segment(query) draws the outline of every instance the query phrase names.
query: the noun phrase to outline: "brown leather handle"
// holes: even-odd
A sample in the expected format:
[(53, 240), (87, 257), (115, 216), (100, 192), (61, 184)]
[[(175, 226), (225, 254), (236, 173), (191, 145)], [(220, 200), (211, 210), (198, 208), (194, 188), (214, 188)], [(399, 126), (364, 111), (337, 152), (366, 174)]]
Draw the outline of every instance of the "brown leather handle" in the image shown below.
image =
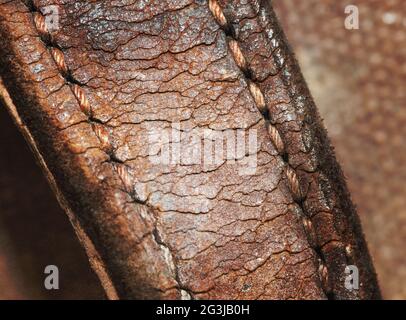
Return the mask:
[[(111, 298), (257, 299), (318, 298), (357, 299), (379, 298), (379, 291), (367, 248), (341, 172), (306, 85), (270, 6), (264, 1), (151, 1), (144, 8), (141, 2), (126, 6), (104, 2), (58, 4), (53, 6), (58, 13), (59, 28), (51, 29), (43, 10), (52, 2), (42, 0), (25, 3), (12, 1), (0, 5), (1, 56), (2, 76), (16, 107), (14, 116), (19, 118), (46, 171), (90, 256), (91, 260)], [(183, 133), (201, 131), (208, 133), (240, 132), (252, 137), (242, 155), (231, 161), (189, 163), (190, 140)], [(169, 148), (186, 150), (168, 163), (151, 156), (151, 132), (163, 134), (169, 130), (172, 134)], [(346, 265), (357, 265), (362, 285), (358, 291), (345, 288)], [(254, 158), (254, 171), (240, 171), (247, 163), (246, 152)]]

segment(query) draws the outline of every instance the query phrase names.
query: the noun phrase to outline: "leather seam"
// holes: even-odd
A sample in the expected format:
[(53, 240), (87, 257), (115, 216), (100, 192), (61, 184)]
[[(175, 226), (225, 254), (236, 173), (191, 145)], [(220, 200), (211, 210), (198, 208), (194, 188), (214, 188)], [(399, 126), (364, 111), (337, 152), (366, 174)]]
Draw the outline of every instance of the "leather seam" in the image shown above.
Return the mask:
[[(298, 176), (295, 170), (289, 163), (283, 140), (279, 131), (269, 120), (268, 110), (263, 93), (256, 82), (252, 79), (251, 74), (250, 67), (242, 51), (237, 39), (233, 38), (232, 27), (228, 22), (221, 7), (216, 0), (209, 0), (209, 8), (215, 19), (221, 28), (227, 35), (227, 41), (229, 50), (235, 62), (243, 74), (248, 85), (248, 88), (259, 111), (263, 116), (270, 139), (275, 148), (285, 165), (285, 173), (292, 196), (293, 200), (302, 210), (302, 212), (306, 212), (303, 202), (304, 197)], [(33, 14), (36, 28), (43, 39), (49, 39), (45, 43), (62, 76), (68, 84), (78, 102), (81, 111), (85, 115), (100, 143), (101, 149), (109, 156), (109, 160), (113, 163), (113, 169), (118, 175), (124, 186), (126, 193), (136, 202), (143, 205), (148, 205), (139, 199), (132, 189), (132, 178), (128, 167), (115, 156), (109, 133), (101, 121), (93, 117), (91, 105), (80, 83), (75, 80), (71, 75), (65, 61), (65, 57), (62, 51), (50, 41), (50, 34), (47, 29), (44, 16), (33, 4), (32, 6), (35, 10)], [(328, 298), (331, 294), (328, 284), (328, 271), (327, 266), (324, 262), (324, 258), (319, 249), (308, 241), (310, 246), (314, 251), (320, 263), (318, 270), (322, 285), (322, 289)], [(312, 221), (307, 217), (302, 216), (303, 226), (308, 238), (311, 238), (313, 231)], [(176, 276), (179, 290), (186, 290), (179, 282)], [(346, 248), (347, 253), (351, 251), (349, 244)]]
[[(45, 18), (37, 6), (35, 5), (34, 0), (28, 0), (26, 5), (33, 16), (34, 25), (40, 36), (45, 46), (49, 51), (61, 75), (65, 80), (71, 90), (77, 101), (81, 111), (86, 117), (93, 131), (99, 140), (100, 144), (100, 149), (107, 154), (114, 170), (117, 174), (122, 182), (124, 187), (124, 192), (128, 194), (133, 201), (141, 205), (146, 205), (154, 214), (154, 208), (151, 208), (146, 202), (139, 199), (133, 187), (132, 179), (128, 166), (116, 157), (114, 153), (114, 149), (108, 132), (101, 121), (93, 117), (93, 113), (91, 105), (80, 83), (72, 76), (66, 63), (64, 54), (60, 48), (52, 41), (51, 35), (47, 28)], [(173, 274), (173, 279), (176, 281), (179, 292), (182, 298), (185, 293), (187, 298), (194, 299), (193, 292), (180, 283), (179, 272), (176, 263), (176, 258), (171, 249), (167, 244), (163, 242), (156, 225), (151, 233), (156, 244), (167, 249), (172, 257), (174, 267)], [(169, 264), (168, 269), (172, 269)]]
[[(321, 250), (318, 246), (312, 244), (311, 240), (314, 235), (314, 229), (311, 221), (306, 215), (306, 210), (303, 203), (305, 197), (302, 192), (300, 182), (297, 174), (294, 168), (290, 165), (282, 137), (278, 129), (271, 123), (269, 112), (264, 95), (260, 88), (252, 76), (252, 72), (248, 62), (243, 53), (240, 45), (235, 35), (232, 24), (228, 22), (223, 10), (217, 0), (208, 0), (209, 9), (218, 25), (225, 33), (229, 50), (237, 66), (241, 71), (246, 81), (252, 97), (258, 110), (263, 116), (269, 137), (278, 154), (282, 159), (285, 166), (285, 173), (292, 196), (293, 201), (298, 205), (303, 213), (302, 219), (303, 225), (308, 241), (309, 246), (314, 252), (319, 262), (318, 271), (321, 282), (321, 288), (328, 299), (334, 299), (334, 294), (329, 283), (329, 271)], [(345, 248), (347, 256), (351, 255), (352, 251), (351, 245), (349, 243)]]

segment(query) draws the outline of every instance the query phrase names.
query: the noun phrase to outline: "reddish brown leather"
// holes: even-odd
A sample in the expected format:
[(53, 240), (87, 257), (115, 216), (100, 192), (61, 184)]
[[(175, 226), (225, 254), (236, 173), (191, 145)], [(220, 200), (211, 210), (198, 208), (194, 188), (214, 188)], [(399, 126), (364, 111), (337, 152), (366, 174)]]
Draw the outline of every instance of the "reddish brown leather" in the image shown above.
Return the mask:
[[(93, 264), (99, 271), (111, 298), (224, 298), (231, 299), (378, 298), (379, 292), (373, 269), (354, 208), (315, 107), (271, 8), (265, 2), (246, 5), (237, 1), (219, 1), (235, 32), (223, 31), (210, 13), (207, 1), (150, 1), (144, 8), (144, 2), (125, 5), (124, 1), (108, 2), (57, 2), (62, 14), (61, 28), (50, 37), (41, 38), (33, 23), (33, 14), (54, 1), (40, 0), (28, 6), (20, 1), (4, 1), (0, 6), (1, 54), (2, 76), (17, 108), (17, 113), (26, 127), (68, 211), (75, 226), (85, 232), (81, 239), (91, 249)], [(152, 164), (148, 158), (148, 128), (168, 128), (172, 122), (180, 122), (187, 128), (209, 128), (218, 130), (255, 128), (258, 133), (258, 169), (254, 176), (239, 176), (233, 165), (226, 163), (206, 169), (199, 165), (176, 165), (166, 168)], [(264, 92), (270, 117), (280, 131), (288, 152), (281, 158), (270, 141), (265, 126), (265, 121), (247, 87), (247, 76), (237, 66), (227, 46), (229, 36), (237, 39), (252, 69), (250, 76)], [(357, 264), (362, 285), (358, 292), (344, 289), (344, 269), (347, 264)], [(285, 177), (286, 162), (296, 170), (305, 199), (294, 199)], [(71, 88), (74, 83), (79, 83), (92, 106), (93, 115), (89, 117), (80, 107)], [(60, 47), (71, 74), (60, 73), (48, 47)], [(108, 147), (98, 137), (96, 128), (102, 128), (108, 137)], [(307, 215), (314, 227), (307, 233), (302, 222)], [(130, 183), (119, 174), (128, 169)], [(319, 266), (325, 266), (327, 273), (320, 272)]]

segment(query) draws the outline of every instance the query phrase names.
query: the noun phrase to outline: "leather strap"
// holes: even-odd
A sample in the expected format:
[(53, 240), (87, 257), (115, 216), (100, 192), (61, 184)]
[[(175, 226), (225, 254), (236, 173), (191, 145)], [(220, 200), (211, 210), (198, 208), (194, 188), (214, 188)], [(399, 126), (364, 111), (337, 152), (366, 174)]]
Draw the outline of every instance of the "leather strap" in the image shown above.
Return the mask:
[[(16, 112), (32, 138), (29, 142), (34, 145), (77, 230), (82, 241), (93, 252), (90, 256), (111, 298), (206, 298), (229, 299), (378, 298), (379, 290), (360, 226), (343, 178), (308, 90), (271, 8), (266, 1), (168, 1), (155, 1), (126, 4), (122, 1), (58, 2), (59, 29), (50, 31), (41, 10), (55, 2), (41, 0), (31, 2), (9, 1), (0, 5), (1, 60), (4, 82), (16, 106)], [(250, 133), (254, 131), (257, 138), (255, 151), (256, 167), (253, 174), (239, 174), (245, 158), (211, 163), (187, 163), (187, 155), (168, 164), (151, 162), (151, 132), (185, 132), (196, 129)], [(345, 289), (345, 268), (349, 263), (359, 267), (361, 287), (358, 292)], [(177, 144), (184, 151), (191, 145), (182, 135)]]

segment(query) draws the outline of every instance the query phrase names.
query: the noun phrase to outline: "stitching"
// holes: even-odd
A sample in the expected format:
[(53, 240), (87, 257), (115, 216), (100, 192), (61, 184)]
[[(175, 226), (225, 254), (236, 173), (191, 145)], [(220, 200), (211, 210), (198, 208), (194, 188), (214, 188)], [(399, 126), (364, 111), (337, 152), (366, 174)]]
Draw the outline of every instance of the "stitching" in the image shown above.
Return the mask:
[[(58, 69), (68, 84), (78, 103), (81, 111), (86, 115), (93, 131), (98, 138), (100, 143), (100, 148), (108, 155), (111, 162), (113, 162), (113, 168), (118, 175), (124, 187), (124, 191), (137, 203), (148, 206), (154, 213), (154, 209), (150, 207), (147, 203), (139, 199), (134, 189), (134, 178), (130, 172), (128, 166), (117, 159), (114, 153), (114, 148), (108, 131), (105, 125), (97, 119), (93, 118), (93, 113), (91, 105), (81, 85), (73, 78), (65, 61), (65, 57), (63, 53), (52, 41), (52, 37), (47, 28), (45, 18), (41, 13), (32, 0), (28, 0), (28, 6), (33, 15), (34, 24), (44, 44), (48, 49)], [(154, 226), (154, 230), (151, 233), (157, 244), (168, 249), (173, 260), (174, 269), (174, 280), (176, 281), (179, 292), (183, 299), (185, 295), (189, 300), (194, 298), (192, 293), (189, 289), (182, 285), (179, 278), (178, 269), (176, 265), (176, 258), (168, 246), (162, 241), (160, 236), (157, 238), (158, 232), (157, 226)], [(173, 269), (169, 264), (168, 269)]]
[(56, 48), (50, 48), (50, 52), (58, 67), (62, 74), (67, 75), (69, 71), (67, 65), (66, 65), (63, 53), (60, 49)]
[[(282, 159), (285, 165), (285, 172), (289, 187), (292, 193), (293, 199), (297, 205), (301, 208), (304, 214), (306, 211), (303, 204), (304, 198), (296, 171), (290, 165), (279, 130), (269, 122), (269, 113), (263, 93), (259, 87), (252, 79), (250, 69), (246, 59), (243, 54), (239, 43), (235, 38), (232, 26), (227, 20), (222, 9), (217, 0), (209, 0), (209, 8), (216, 21), (226, 34), (226, 37), (230, 51), (237, 65), (245, 76), (247, 81), (249, 90), (259, 111), (263, 115), (270, 139), (279, 155)], [(315, 230), (312, 225), (311, 221), (307, 216), (303, 216), (302, 221), (308, 240), (310, 247), (314, 250), (319, 262), (318, 271), (321, 282), (321, 286), (327, 298), (332, 299), (335, 297), (329, 284), (329, 272), (323, 254), (320, 249), (315, 246)], [(352, 255), (352, 249), (349, 243), (345, 248), (347, 258)]]
[(88, 117), (92, 117), (92, 111), (91, 106), (84, 92), (80, 86), (76, 84), (75, 83), (72, 87), (73, 92), (78, 101), (81, 111), (87, 115)]
[[(44, 17), (32, 3), (33, 10), (37, 10), (33, 14), (34, 23), (40, 35), (43, 39), (53, 59), (62, 75), (69, 84), (72, 91), (78, 102), (80, 109), (87, 117), (93, 131), (100, 141), (101, 149), (109, 155), (111, 161), (116, 163), (113, 167), (122, 181), (126, 191), (136, 202), (144, 204), (134, 195), (132, 177), (127, 166), (120, 162), (114, 155), (114, 148), (108, 131), (102, 123), (93, 117), (91, 105), (83, 89), (72, 77), (65, 61), (65, 57), (62, 51), (52, 44), (51, 37), (46, 25)], [(209, 8), (216, 21), (227, 34), (228, 45), (236, 64), (244, 74), (248, 83), (248, 87), (258, 109), (264, 117), (266, 126), (270, 139), (279, 155), (282, 157), (286, 167), (285, 172), (290, 189), (294, 200), (304, 212), (303, 203), (303, 195), (297, 174), (286, 159), (286, 154), (284, 143), (279, 131), (267, 118), (268, 111), (263, 92), (255, 82), (250, 79), (250, 69), (246, 59), (237, 40), (231, 37), (232, 28), (229, 24), (224, 14), (222, 9), (216, 0), (209, 0)], [(328, 297), (330, 293), (328, 286), (328, 270), (323, 258), (322, 253), (312, 246), (319, 258), (319, 266), (318, 270), (322, 283), (322, 287)], [(303, 224), (307, 235), (310, 240), (314, 239), (314, 230), (310, 219), (303, 216)], [(350, 245), (346, 245), (345, 250), (349, 257), (352, 253), (352, 249)], [(179, 282), (179, 288), (182, 289)]]
[(128, 167), (117, 158), (114, 153), (114, 148), (107, 128), (98, 120), (93, 117), (91, 105), (82, 87), (74, 80), (66, 63), (64, 53), (52, 43), (50, 34), (47, 28), (44, 16), (37, 9), (34, 4), (31, 4), (33, 10), (37, 11), (33, 12), (34, 24), (45, 44), (49, 49), (49, 51), (58, 69), (67, 82), (79, 105), (80, 109), (86, 116), (88, 121), (91, 125), (92, 129), (99, 141), (101, 150), (105, 152), (109, 157), (110, 161), (114, 163), (113, 168), (117, 173), (125, 188), (124, 189), (131, 197), (135, 202), (143, 204), (136, 196), (132, 187), (132, 178)]

